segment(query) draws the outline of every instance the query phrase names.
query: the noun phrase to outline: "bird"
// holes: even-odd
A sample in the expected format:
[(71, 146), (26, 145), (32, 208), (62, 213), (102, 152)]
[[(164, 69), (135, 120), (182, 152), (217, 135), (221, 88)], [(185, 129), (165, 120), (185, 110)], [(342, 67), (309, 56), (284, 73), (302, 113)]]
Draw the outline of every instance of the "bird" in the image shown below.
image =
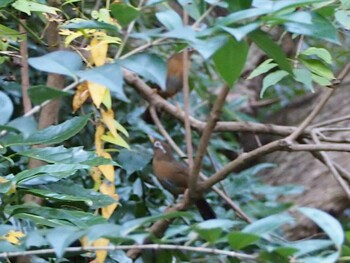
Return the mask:
[[(188, 187), (189, 167), (183, 162), (176, 160), (173, 154), (171, 147), (167, 143), (157, 140), (153, 144), (154, 151), (152, 164), (154, 173), (158, 180), (162, 185), (166, 189), (171, 193), (172, 193), (176, 199), (180, 194), (183, 194)], [(195, 201), (195, 205), (196, 205), (201, 215), (204, 220), (212, 219), (216, 218), (216, 214), (206, 200), (202, 197), (201, 197)]]
[[(170, 56), (167, 60), (167, 74), (166, 78), (165, 89), (160, 88), (158, 85), (154, 84), (149, 85), (154, 89), (157, 94), (163, 98), (166, 99), (173, 97), (182, 90), (183, 84), (183, 72), (184, 74), (183, 65), (183, 50)], [(142, 119), (147, 123), (154, 124), (148, 107), (143, 114)], [(188, 59), (194, 53), (194, 49), (188, 49)]]

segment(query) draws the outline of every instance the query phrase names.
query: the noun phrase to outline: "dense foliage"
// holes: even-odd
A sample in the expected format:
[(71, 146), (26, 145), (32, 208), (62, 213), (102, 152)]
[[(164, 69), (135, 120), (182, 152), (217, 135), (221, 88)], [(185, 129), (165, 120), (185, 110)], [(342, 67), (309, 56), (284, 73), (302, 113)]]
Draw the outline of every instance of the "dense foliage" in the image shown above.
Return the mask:
[[(203, 221), (193, 206), (189, 211), (165, 213), (166, 207), (175, 203), (174, 197), (162, 187), (153, 175), (151, 163), (153, 152), (149, 137), (165, 140), (155, 125), (145, 122), (143, 114), (149, 104), (142, 99), (144, 95), (125, 78), (125, 71), (136, 73), (147, 84), (164, 88), (166, 83), (166, 61), (169, 56), (188, 47), (195, 50), (189, 72), (191, 116), (199, 120), (206, 120), (221, 88), (227, 85), (234, 96), (224, 105), (220, 121), (257, 121), (258, 116), (251, 116), (241, 111), (248, 99), (245, 95), (234, 93), (237, 82), (264, 76), (259, 97), (280, 99), (278, 106), (269, 108), (269, 112), (278, 110), (284, 103), (296, 95), (314, 91), (314, 85), (329, 86), (335, 81), (334, 71), (343, 66), (348, 58), (348, 52), (344, 47), (348, 41), (346, 32), (349, 28), (350, 1), (290, 0), (272, 1), (268, 0), (176, 1), (107, 1), (70, 0), (54, 1), (2, 0), (0, 4), (0, 101), (1, 105), (0, 124), (0, 256), (4, 263), (11, 252), (33, 251), (32, 262), (51, 262), (55, 259), (71, 258), (75, 256), (64, 251), (69, 247), (92, 246), (90, 252), (80, 251), (80, 261), (113, 262), (130, 262), (125, 250), (115, 249), (112, 245), (124, 245), (142, 244), (146, 238), (153, 243), (168, 245), (182, 245), (199, 251), (159, 248), (142, 253), (143, 262), (186, 262), (198, 260), (230, 262), (253, 262), (259, 259), (263, 262), (334, 262), (340, 257), (346, 258), (350, 253), (341, 224), (329, 214), (313, 208), (301, 207), (295, 210), (313, 220), (325, 234), (323, 237), (290, 242), (284, 236), (284, 226), (298, 223), (288, 211), (294, 204), (280, 202), (279, 197), (303, 193), (303, 187), (298, 185), (271, 186), (264, 183), (257, 175), (261, 170), (273, 169), (274, 164), (256, 163), (229, 175), (217, 185), (254, 221), (246, 222), (212, 190), (205, 194), (219, 218)], [(209, 177), (231, 161), (230, 157), (241, 152), (238, 132), (214, 132), (202, 165), (202, 172)], [(60, 99), (61, 106), (57, 124), (38, 129), (38, 108), (25, 112), (20, 80), (27, 77), (31, 84), (27, 93), (33, 105), (47, 104), (47, 100)], [(160, 112), (163, 126), (181, 149), (186, 148), (184, 124), (167, 112)], [(243, 71), (247, 64), (251, 63), (247, 52), (253, 44), (266, 55), (254, 70)], [(62, 42), (54, 52), (48, 44), (48, 26), (56, 22)], [(162, 237), (150, 235), (149, 228), (161, 219), (174, 219)], [(303, 43), (289, 55), (280, 47), (285, 35)], [(30, 69), (27, 76), (19, 68), (24, 66), (19, 54), (23, 41), (28, 44), (27, 52)], [(49, 74), (65, 75), (63, 90), (46, 83)], [(185, 103), (180, 94), (168, 100), (181, 109)], [(200, 138), (200, 133), (192, 130), (193, 144), (196, 151)], [(111, 245), (109, 253), (95, 252), (93, 247)], [(24, 201), (29, 194), (40, 198), (40, 204)], [(186, 23), (176, 6), (188, 13), (190, 22)], [(31, 159), (44, 161), (39, 167), (28, 166)], [(54, 249), (40, 255), (33, 250)], [(273, 30), (281, 30), (277, 40)], [(238, 252), (226, 256), (225, 251)], [(218, 251), (205, 251), (215, 247)]]

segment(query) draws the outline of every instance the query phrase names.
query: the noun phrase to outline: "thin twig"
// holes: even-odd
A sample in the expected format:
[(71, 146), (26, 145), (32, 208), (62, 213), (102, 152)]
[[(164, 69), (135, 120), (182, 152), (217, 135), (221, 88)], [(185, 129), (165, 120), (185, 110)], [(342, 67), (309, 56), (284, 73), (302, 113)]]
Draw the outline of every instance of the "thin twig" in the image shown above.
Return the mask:
[[(31, 107), (31, 102), (28, 95), (28, 90), (30, 85), (29, 78), (28, 54), (27, 40), (27, 39), (24, 40), (20, 42), (21, 70), (21, 79), (22, 95), (22, 99), (24, 111), (24, 113), (26, 113), (31, 110), (32, 106)], [(22, 26), (26, 24), (26, 19), (20, 19), (19, 30), (19, 32), (27, 36), (27, 32), (24, 26)]]
[[(334, 178), (339, 184), (346, 194), (349, 199), (350, 199), (350, 189), (347, 182), (342, 178), (338, 171), (335, 167), (332, 160), (330, 158), (324, 151), (321, 151), (320, 154), (321, 155), (323, 159), (325, 164), (326, 164)], [(315, 132), (315, 131), (311, 133), (312, 137), (312, 138), (316, 144), (316, 145), (321, 143), (320, 142)]]
[(197, 183), (198, 176), (201, 169), (202, 163), (209, 141), (217, 122), (219, 118), (220, 113), (230, 89), (228, 85), (225, 84), (221, 89), (219, 94), (217, 98), (209, 115), (209, 117), (198, 144), (198, 148), (195, 157), (193, 169), (191, 174), (189, 182), (189, 187), (190, 195), (191, 197), (191, 191), (195, 191), (195, 187)]
[[(69, 247), (65, 249), (65, 252), (75, 252), (98, 251), (106, 251), (127, 250), (131, 249), (136, 248), (144, 250), (178, 250), (194, 252), (212, 254), (220, 255), (239, 258), (244, 259), (256, 259), (256, 256), (232, 251), (201, 247), (193, 247), (177, 245), (159, 244), (146, 244), (142, 245), (120, 245), (98, 246)], [(40, 255), (51, 254), (55, 253), (55, 249), (40, 249), (36, 250), (25, 251), (11, 252), (6, 252), (0, 253), (0, 258), (9, 258), (19, 256)]]
[(310, 126), (310, 128), (316, 128), (329, 125), (340, 122), (345, 121), (350, 119), (350, 115), (346, 115), (344, 116), (328, 120), (321, 122), (315, 124)]
[(326, 93), (319, 103), (316, 106), (313, 110), (304, 120), (301, 124), (291, 135), (287, 137), (287, 140), (293, 141), (297, 139), (316, 117), (334, 93), (339, 85), (343, 80), (350, 70), (350, 62), (348, 62), (343, 69), (339, 74), (337, 78), (333, 83), (327, 90)]

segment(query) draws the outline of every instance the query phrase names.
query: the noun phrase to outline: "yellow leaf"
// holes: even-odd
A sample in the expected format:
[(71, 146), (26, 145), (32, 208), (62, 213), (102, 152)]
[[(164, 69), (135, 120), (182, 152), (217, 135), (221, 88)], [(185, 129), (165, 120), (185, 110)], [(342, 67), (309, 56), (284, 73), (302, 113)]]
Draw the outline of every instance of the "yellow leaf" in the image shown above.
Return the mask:
[(101, 185), (100, 188), (100, 192), (107, 195), (111, 196), (115, 194), (115, 187), (114, 183), (111, 182), (107, 180), (104, 180)]
[(98, 190), (102, 182), (101, 179), (101, 173), (102, 173), (99, 168), (95, 167), (94, 167), (90, 170), (90, 174), (93, 179), (95, 183), (94, 182), (94, 187), (93, 187), (95, 191), (99, 191)]
[(105, 86), (91, 82), (88, 82), (88, 88), (92, 98), (93, 102), (97, 108), (99, 108), (102, 102), (105, 95), (107, 89)]
[[(96, 259), (94, 261), (97, 263), (104, 263), (105, 260), (107, 255), (107, 251), (105, 250), (100, 250), (95, 252), (96, 254)], [(104, 246), (108, 246), (109, 244), (109, 240), (104, 238), (102, 238), (95, 240), (92, 244), (92, 246), (97, 247)]]
[(95, 33), (95, 37), (91, 40), (90, 45), (91, 56), (93, 61), (96, 66), (101, 66), (105, 64), (107, 56), (108, 46), (107, 42), (103, 41), (101, 41), (102, 36), (103, 38), (102, 32), (99, 32), (100, 37), (96, 34)]
[(106, 207), (102, 207), (101, 210), (102, 216), (107, 219), (109, 219), (110, 218), (117, 207), (117, 203), (109, 205)]
[(103, 144), (102, 139), (101, 141), (103, 135), (105, 131), (105, 129), (102, 123), (101, 123), (96, 127), (95, 136), (95, 142), (96, 152), (98, 156), (101, 156), (103, 152)]
[(64, 42), (65, 47), (69, 46), (71, 42), (75, 40), (77, 38), (82, 36), (84, 34), (80, 31), (75, 32), (71, 31), (68, 30), (70, 33), (67, 36), (67, 34), (67, 32), (61, 32), (62, 35), (66, 35)]
[(126, 141), (125, 141), (118, 133), (116, 137), (113, 137), (112, 134), (108, 133), (107, 135), (102, 135), (101, 138), (103, 140), (110, 143), (126, 148), (130, 150), (130, 147)]
[(112, 99), (110, 94), (110, 90), (108, 88), (105, 93), (105, 95), (102, 102), (106, 107), (107, 109), (111, 109), (112, 103)]
[(10, 230), (3, 238), (9, 242), (13, 244), (19, 244), (19, 239), (24, 236), (26, 236), (20, 231), (18, 231)]
[(117, 137), (117, 132), (115, 124), (114, 115), (114, 113), (112, 109), (107, 110), (109, 111), (104, 111), (102, 108), (101, 112), (102, 118), (105, 124), (108, 128), (111, 134), (115, 137)]
[(5, 178), (0, 176), (0, 183), (5, 183), (9, 181), (10, 180), (5, 179)]
[[(98, 167), (102, 173), (110, 182), (114, 183), (114, 169), (113, 165), (100, 165)], [(112, 159), (111, 155), (109, 153), (105, 152), (103, 152), (101, 156), (108, 159)]]
[(73, 113), (75, 113), (84, 103), (89, 97), (90, 96), (88, 88), (87, 82), (84, 82), (79, 85), (78, 86), (74, 95), (72, 105), (73, 103)]
[(115, 120), (115, 125), (117, 130), (124, 134), (126, 137), (129, 137), (129, 133), (128, 132), (119, 122)]

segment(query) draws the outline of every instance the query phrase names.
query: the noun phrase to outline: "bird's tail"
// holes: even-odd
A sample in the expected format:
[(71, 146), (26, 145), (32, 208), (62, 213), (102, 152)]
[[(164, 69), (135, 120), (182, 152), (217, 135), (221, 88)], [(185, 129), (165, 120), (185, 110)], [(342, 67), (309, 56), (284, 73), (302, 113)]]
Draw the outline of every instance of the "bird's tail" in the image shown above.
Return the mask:
[(204, 220), (213, 219), (217, 218), (215, 213), (209, 204), (204, 198), (199, 198), (201, 199), (196, 200), (195, 204), (197, 207), (199, 211), (199, 212)]

